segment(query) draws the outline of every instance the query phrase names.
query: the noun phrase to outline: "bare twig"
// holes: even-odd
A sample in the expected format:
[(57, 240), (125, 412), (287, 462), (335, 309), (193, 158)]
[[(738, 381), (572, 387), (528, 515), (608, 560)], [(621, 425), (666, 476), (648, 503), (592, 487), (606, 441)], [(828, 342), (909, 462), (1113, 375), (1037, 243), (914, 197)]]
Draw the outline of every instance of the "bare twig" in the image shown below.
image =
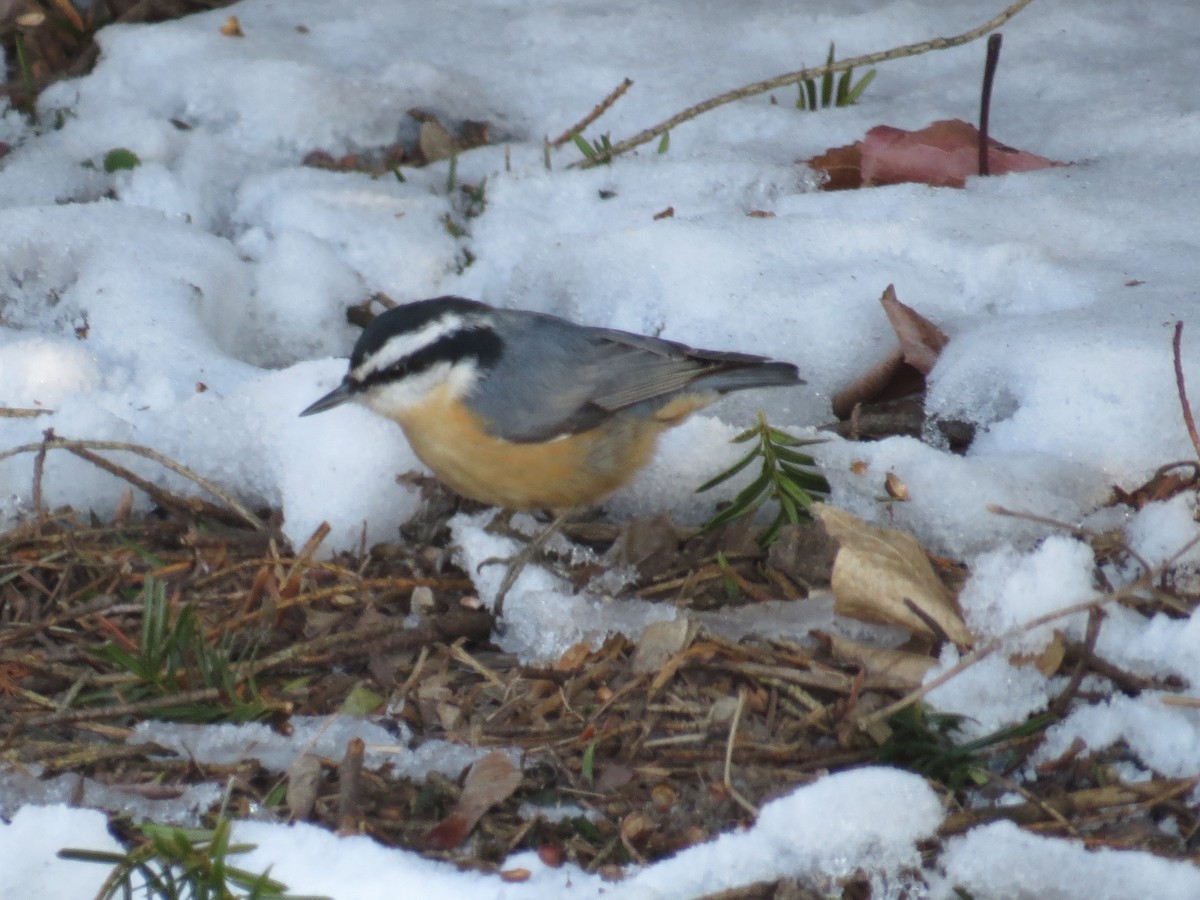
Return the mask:
[(958, 663), (897, 701), (859, 719), (857, 723), (859, 729), (864, 731), (915, 704), (928, 694), (984, 659), (1003, 646), (1008, 638), (1028, 632), (1043, 625), (1083, 612), (1088, 612), (1150, 587), (1149, 575), (1143, 575), (1122, 592), (1098, 597), (1052, 611), (1028, 621), (1007, 632), (980, 645), (974, 650), (961, 658)]
[(0, 407), (0, 418), (34, 418), (40, 416), (53, 414), (54, 410), (48, 409), (32, 408)]
[(582, 135), (583, 131), (604, 114), (634, 83), (631, 79), (625, 78), (623, 82), (615, 88), (589, 113), (554, 140), (548, 142), (551, 147), (557, 149), (563, 146), (577, 134)]
[(41, 442), (21, 445), (0, 453), (0, 461), (25, 453), (36, 453), (51, 449), (64, 449), (131, 483), (168, 508), (188, 508), (185, 503), (162, 489), (156, 487), (123, 467), (88, 452), (95, 450), (121, 451), (144, 457), (191, 481), (217, 498), (255, 530), (263, 531), (265, 527), (258, 517), (212, 481), (164, 455), (145, 446), (123, 442), (53, 438)]
[[(1013, 510), (994, 504), (989, 504), (986, 508), (990, 513), (1046, 525), (1067, 531), (1080, 540), (1093, 545), (1100, 536), (1095, 532), (1085, 528), (1033, 513)], [(1148, 561), (1127, 544), (1123, 544), (1121, 549), (1131, 557), (1144, 571), (1149, 572), (1152, 568)]]
[(753, 816), (758, 817), (759, 809), (736, 790), (732, 783), (732, 758), (739, 724), (746, 702), (746, 689), (740, 689), (738, 695), (738, 701), (732, 717), (725, 751), (723, 775), (724, 786), (734, 800)]
[(972, 30), (949, 38), (933, 38), (926, 41), (800, 70), (743, 86), (708, 99), (685, 109), (666, 120), (587, 158), (571, 164), (570, 168), (590, 168), (603, 163), (657, 138), (681, 124), (720, 106), (742, 99), (833, 73), (876, 64), (885, 61), (919, 55), (968, 43), (1002, 26), (1032, 1), (1017, 0), (995, 17)]
[[(1052, 611), (1032, 619), (978, 646), (952, 667), (895, 702), (859, 719), (856, 725), (864, 731), (918, 702), (926, 695), (1001, 648), (1009, 638), (1027, 633), (1043, 625), (1083, 612), (1090, 612), (1127, 598), (1133, 598), (1142, 591), (1153, 590), (1155, 570), (1147, 570), (1124, 589)], [(1200, 543), (1200, 535), (1189, 540), (1161, 565), (1160, 569), (1166, 569)]]
[(349, 835), (361, 833), (364, 819), (362, 799), (362, 773), (365, 750), (365, 744), (361, 737), (354, 737), (347, 744), (346, 750), (338, 770), (338, 792), (339, 796), (338, 815), (338, 835)]
[(1052, 700), (1048, 706), (1050, 713), (1058, 717), (1064, 714), (1077, 694), (1085, 675), (1089, 670), (1104, 617), (1103, 611), (1094, 607), (1090, 612), (1085, 633), (1085, 638), (1074, 666), (1068, 684), (1058, 696)]
[(1200, 456), (1200, 438), (1187, 396), (1185, 379), (1182, 366), (1181, 351), (1181, 339), (1183, 327), (1183, 321), (1176, 321), (1173, 340), (1173, 348), (1174, 366), (1178, 393), (1188, 434), (1196, 451)]

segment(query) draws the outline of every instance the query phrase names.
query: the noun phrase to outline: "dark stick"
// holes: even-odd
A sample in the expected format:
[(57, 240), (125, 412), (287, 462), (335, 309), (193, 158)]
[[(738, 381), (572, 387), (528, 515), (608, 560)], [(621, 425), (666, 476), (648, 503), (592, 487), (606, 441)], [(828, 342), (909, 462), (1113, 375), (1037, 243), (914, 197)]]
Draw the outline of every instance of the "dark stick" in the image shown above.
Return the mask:
[(989, 176), (988, 151), (988, 135), (991, 97), (995, 71), (998, 64), (1002, 40), (1002, 34), (998, 32), (988, 36), (987, 48), (980, 109), (979, 142), (979, 156), (978, 169), (981, 176)]
[(55, 439), (54, 431), (51, 427), (43, 432), (44, 438), (43, 442), (35, 457), (33, 473), (32, 493), (31, 500), (36, 518), (40, 526), (45, 517), (45, 513), (43, 501), (43, 484), (45, 460), (49, 442)]
[(364, 741), (358, 737), (349, 740), (338, 774), (339, 799), (338, 830), (339, 835), (351, 835), (361, 833), (363, 824), (363, 813), (361, 797), (361, 786), (365, 747)]

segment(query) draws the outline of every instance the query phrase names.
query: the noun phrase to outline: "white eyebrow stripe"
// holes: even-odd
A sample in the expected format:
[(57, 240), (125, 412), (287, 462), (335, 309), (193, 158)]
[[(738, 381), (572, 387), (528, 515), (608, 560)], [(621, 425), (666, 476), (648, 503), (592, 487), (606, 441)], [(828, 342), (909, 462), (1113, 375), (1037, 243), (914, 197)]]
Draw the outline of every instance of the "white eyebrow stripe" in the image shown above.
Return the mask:
[(491, 325), (490, 318), (478, 316), (465, 317), (458, 314), (446, 314), (428, 323), (416, 331), (397, 334), (388, 339), (381, 348), (362, 362), (350, 375), (355, 381), (362, 381), (377, 372), (382, 371), (442, 339), (470, 327), (487, 327)]

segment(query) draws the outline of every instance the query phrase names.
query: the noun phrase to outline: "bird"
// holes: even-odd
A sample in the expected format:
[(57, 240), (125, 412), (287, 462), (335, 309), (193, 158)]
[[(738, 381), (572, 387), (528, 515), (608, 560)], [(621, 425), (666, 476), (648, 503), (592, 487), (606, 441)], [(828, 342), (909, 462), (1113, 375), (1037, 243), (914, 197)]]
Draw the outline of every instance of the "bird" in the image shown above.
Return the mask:
[(805, 384), (794, 364), (751, 354), (696, 349), (671, 340), (606, 328), (581, 325), (550, 314), (498, 307), (454, 295), (401, 304), (377, 316), (361, 333), (351, 353), (348, 370), (340, 384), (299, 413), (307, 417), (355, 400), (399, 425), (417, 457), (444, 483), (465, 498), (512, 510), (550, 509), (562, 513), (596, 504), (629, 482), (652, 458), (659, 436), (723, 395), (744, 389)]

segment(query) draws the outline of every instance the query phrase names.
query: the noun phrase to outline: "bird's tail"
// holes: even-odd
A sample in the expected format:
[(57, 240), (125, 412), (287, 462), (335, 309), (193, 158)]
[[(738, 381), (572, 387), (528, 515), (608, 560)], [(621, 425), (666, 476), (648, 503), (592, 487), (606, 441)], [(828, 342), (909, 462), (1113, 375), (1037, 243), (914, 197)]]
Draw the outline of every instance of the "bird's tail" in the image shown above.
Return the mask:
[(693, 382), (692, 388), (723, 393), (762, 387), (799, 385), (806, 383), (800, 376), (797, 366), (786, 362), (766, 360), (756, 360), (742, 364), (735, 363), (727, 368), (720, 369), (697, 379)]

